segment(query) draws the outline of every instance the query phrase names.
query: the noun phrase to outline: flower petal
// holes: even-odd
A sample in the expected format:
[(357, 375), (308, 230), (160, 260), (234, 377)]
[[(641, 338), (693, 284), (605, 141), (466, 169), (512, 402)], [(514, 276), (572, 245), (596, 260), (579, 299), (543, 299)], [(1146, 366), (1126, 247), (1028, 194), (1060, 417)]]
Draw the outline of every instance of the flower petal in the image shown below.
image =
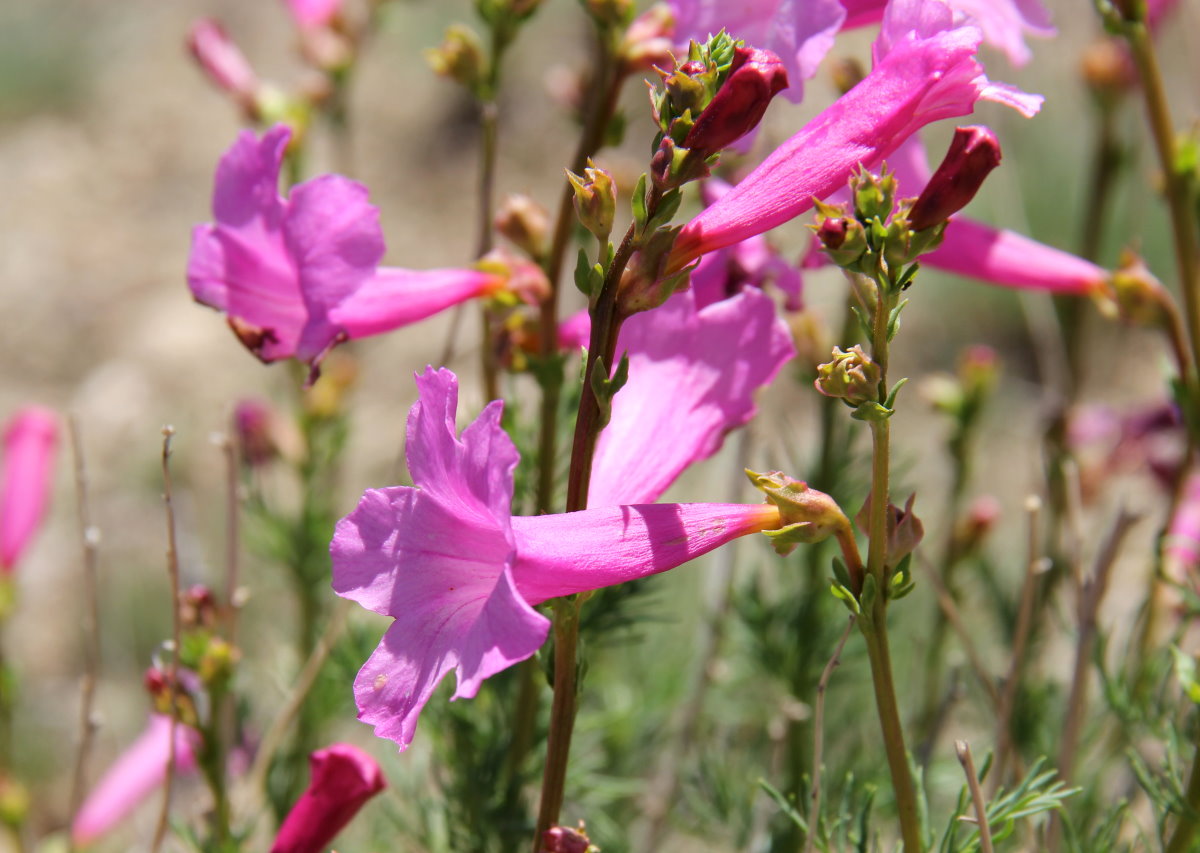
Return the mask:
[(29, 405), (13, 415), (5, 428), (3, 440), (3, 468), (0, 483), (0, 571), (10, 573), (26, 549), (41, 523), (46, 511), (53, 473), (54, 455), (58, 437), (58, 418), (51, 410)]
[(429, 317), (445, 309), (486, 293), (497, 286), (497, 276), (477, 270), (449, 268), (419, 271), (398, 268), (382, 267), (362, 287), (330, 311), (330, 320), (354, 339), (387, 332)]
[(589, 507), (655, 501), (689, 464), (715, 454), (727, 432), (748, 422), (755, 412), (753, 392), (770, 382), (794, 351), (786, 325), (778, 318), (773, 300), (756, 288), (746, 288), (733, 297), (714, 302), (697, 311), (691, 292), (676, 294), (657, 310), (635, 315), (625, 322), (618, 340), (618, 351), (627, 350), (630, 359), (628, 384), (614, 397), (612, 421), (600, 436), (594, 460)]
[(659, 573), (681, 565), (743, 535), (780, 526), (779, 508), (768, 504), (645, 504), (630, 506), (610, 506), (571, 513), (512, 518), (518, 556), (512, 574), (521, 596), (532, 605), (559, 596), (595, 589)]

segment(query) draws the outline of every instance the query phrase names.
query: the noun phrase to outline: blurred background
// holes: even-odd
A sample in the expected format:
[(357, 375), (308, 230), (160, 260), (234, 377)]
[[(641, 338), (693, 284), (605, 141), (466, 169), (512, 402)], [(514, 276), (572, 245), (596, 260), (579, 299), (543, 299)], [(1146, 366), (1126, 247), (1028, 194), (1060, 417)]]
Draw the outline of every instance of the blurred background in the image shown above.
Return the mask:
[[(102, 721), (92, 775), (141, 729), (148, 707), (139, 679), (158, 643), (169, 634), (159, 462), (162, 425), (174, 425), (176, 490), (184, 580), (215, 582), (221, 571), (224, 499), (221, 455), (211, 436), (226, 429), (235, 400), (252, 395), (285, 402), (295, 377), (283, 365), (263, 366), (239, 345), (217, 313), (191, 302), (184, 275), (191, 227), (208, 219), (214, 165), (240, 129), (239, 112), (199, 73), (183, 45), (189, 23), (201, 16), (219, 18), (264, 79), (289, 90), (309, 83), (283, 3), (228, 0), (9, 0), (0, 9), (0, 416), (33, 401), (73, 415), (80, 425), (101, 549), (102, 683), (97, 705)], [(387, 264), (417, 268), (464, 265), (473, 259), (477, 138), (475, 109), (457, 87), (433, 74), (422, 56), (451, 22), (473, 17), (468, 2), (390, 2), (362, 55), (350, 87), (348, 152), (336, 153), (325, 126), (315, 125), (308, 174), (338, 169), (369, 186), (388, 242)], [(1003, 368), (1000, 390), (986, 413), (974, 491), (992, 493), (1003, 507), (998, 539), (1019, 542), (1021, 499), (1039, 487), (1041, 419), (1060, 375), (1050, 300), (930, 273), (914, 288), (892, 373), (915, 378), (952, 369), (962, 347), (979, 342), (997, 348)], [(1043, 112), (1031, 122), (992, 104), (981, 104), (974, 119), (996, 129), (1006, 158), (967, 213), (1071, 251), (1079, 248), (1095, 127), (1094, 109), (1079, 74), (1082, 51), (1100, 35), (1090, 2), (1052, 0), (1058, 39), (1032, 42), (1033, 60), (1021, 71), (985, 49), (989, 76), (1047, 96)], [(20, 676), (18, 762), (37, 789), (43, 832), (65, 824), (69, 765), (76, 736), (81, 645), (80, 559), (70, 455), (63, 441), (50, 520), (20, 568), (18, 607), (3, 640)], [(523, 192), (554, 205), (576, 131), (554, 94), (587, 59), (587, 24), (573, 1), (548, 0), (509, 55), (500, 100), (499, 193)], [(350, 402), (352, 431), (340, 498), (348, 513), (363, 488), (394, 483), (414, 371), (439, 360), (454, 326), (446, 315), (352, 347), (359, 375)], [(731, 476), (744, 465), (806, 475), (816, 398), (786, 370), (763, 400), (748, 459), (731, 448), (689, 474), (667, 499), (727, 500)], [(1123, 246), (1136, 246), (1163, 281), (1173, 281), (1169, 236), (1136, 101), (1121, 109), (1117, 128), (1129, 156), (1099, 262), (1111, 268)], [(1101, 320), (1088, 305), (1084, 400), (1126, 404), (1159, 400), (1164, 352), (1150, 335)], [(661, 577), (641, 639), (656, 651), (638, 654), (640, 683), (662, 680), (666, 694), (682, 689), (704, 596), (704, 569)], [(276, 570), (248, 552), (243, 577), (248, 587), (245, 681), (267, 709), (285, 693), (296, 662), (271, 640), (290, 605)], [(900, 482), (932, 510), (947, 485), (943, 424), (914, 393), (896, 423)], [(1160, 37), (1177, 119), (1183, 125), (1197, 115), (1197, 8), (1187, 2)], [(630, 126), (623, 147), (605, 152), (600, 162), (630, 182), (645, 168), (651, 132), (644, 91), (630, 84), (624, 103)], [(837, 95), (827, 71), (808, 84), (802, 107), (779, 100), (770, 109), (757, 153), (788, 136)], [(471, 418), (481, 405), (470, 309), (451, 366), (463, 376), (462, 416)], [(836, 327), (843, 290), (836, 272), (822, 271), (806, 276), (806, 301)], [(638, 693), (628, 680), (601, 689), (609, 726), (636, 712)], [(349, 716), (344, 736), (369, 746), (391, 776), (409, 771), (388, 742), (376, 741)], [(841, 37), (831, 56), (869, 62), (870, 32)], [(772, 238), (790, 256), (800, 256), (807, 218), (786, 225)], [(938, 161), (954, 123), (944, 122), (926, 134), (931, 160)], [(766, 554), (757, 542), (744, 546), (749, 564)], [(632, 781), (612, 797), (633, 797), (639, 785)]]

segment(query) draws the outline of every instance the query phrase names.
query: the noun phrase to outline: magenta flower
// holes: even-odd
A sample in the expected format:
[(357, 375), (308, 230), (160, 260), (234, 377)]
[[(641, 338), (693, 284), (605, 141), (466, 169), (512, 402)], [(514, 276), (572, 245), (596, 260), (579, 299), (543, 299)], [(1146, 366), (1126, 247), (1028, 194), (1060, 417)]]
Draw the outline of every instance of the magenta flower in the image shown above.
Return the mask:
[(689, 39), (703, 43), (709, 35), (724, 29), (732, 36), (758, 48), (769, 50), (782, 60), (790, 86), (782, 94), (795, 103), (799, 103), (803, 96), (803, 82), (815, 74), (820, 63), (832, 45), (846, 13), (838, 0), (757, 0), (736, 3), (720, 2), (716, 0), (667, 0), (675, 16), (677, 40), (686, 44)]
[(756, 129), (773, 97), (788, 87), (787, 73), (779, 57), (767, 50), (737, 46), (727, 77), (709, 104), (701, 111), (682, 143), (682, 147), (702, 153), (706, 156), (722, 151)]
[(772, 505), (671, 504), (604, 507), (566, 514), (526, 517), (510, 516), (516, 448), (500, 426), (502, 402), (491, 402), (459, 438), (456, 434), (457, 379), (450, 371), (429, 369), (417, 379), (420, 397), (409, 414), (406, 451), (414, 486), (367, 490), (357, 508), (338, 523), (331, 547), (334, 589), (338, 594), (395, 620), (354, 682), (360, 719), (373, 725), (378, 736), (394, 739), (403, 751), (412, 740), (419, 712), (444, 676), (454, 670), (458, 681), (454, 698), (474, 696), (486, 678), (534, 654), (546, 638), (550, 622), (532, 607), (548, 599), (635, 579), (674, 568), (736, 537), (780, 526), (779, 510)]
[[(1024, 65), (1030, 59), (1030, 52), (1024, 40), (1024, 36), (1051, 37), (1057, 33), (1050, 22), (1050, 15), (1040, 0), (944, 0), (954, 11), (957, 24), (973, 24), (981, 29), (985, 43), (1004, 52), (1015, 66)], [(845, 29), (877, 23), (883, 18), (888, 0), (841, 0), (846, 12)]]
[(30, 406), (20, 410), (10, 418), (4, 432), (3, 469), (0, 484), (0, 572), (10, 575), (41, 523), (46, 511), (53, 473), (54, 454), (58, 436), (58, 419), (54, 413), (44, 408)]
[(386, 787), (386, 781), (380, 768), (372, 757), (357, 747), (344, 743), (336, 743), (324, 749), (313, 752), (310, 757), (311, 780), (308, 788), (293, 807), (283, 822), (271, 848), (271, 853), (321, 853), (367, 801)]
[(1182, 583), (1187, 580), (1187, 575), (1194, 573), (1200, 564), (1200, 473), (1193, 471), (1187, 477), (1181, 499), (1167, 531), (1164, 550), (1176, 580)]
[(874, 67), (870, 74), (775, 151), (723, 198), (703, 211), (684, 227), (675, 245), (667, 268), (676, 272), (701, 255), (767, 231), (811, 209), (814, 197), (822, 200), (843, 187), (859, 164), (869, 167), (881, 161), (921, 127), (936, 120), (968, 114), (980, 98), (1003, 103), (1030, 117), (1038, 110), (1042, 99), (988, 80), (975, 58), (981, 35), (975, 27), (954, 27), (950, 9), (936, 0), (892, 0), (873, 48)]
[(245, 130), (221, 160), (217, 170), (213, 200), (215, 223), (195, 227), (188, 267), (188, 283), (196, 300), (226, 313), (231, 327), (244, 344), (264, 362), (293, 357), (314, 365), (341, 340), (382, 333), (410, 324), (469, 298), (489, 294), (505, 286), (503, 276), (466, 268), (420, 271), (377, 267), (385, 249), (376, 207), (368, 203), (366, 187), (338, 175), (324, 175), (295, 186), (286, 200), (277, 193), (280, 165), (291, 131), (278, 124), (259, 140)]
[[(171, 721), (166, 715), (152, 714), (144, 732), (108, 769), (85, 800), (72, 822), (71, 837), (75, 845), (90, 843), (109, 831), (137, 808), (165, 780), (171, 737)], [(177, 773), (187, 773), (195, 768), (195, 751), (199, 746), (199, 733), (183, 725), (175, 725), (175, 769)]]
[(259, 86), (257, 75), (241, 51), (218, 22), (212, 19), (205, 18), (194, 21), (188, 31), (187, 46), (201, 68), (217, 88), (232, 95), (246, 108), (252, 109)]
[(329, 26), (334, 19), (339, 13), (343, 4), (343, 0), (285, 0), (289, 10), (300, 29), (310, 29)]

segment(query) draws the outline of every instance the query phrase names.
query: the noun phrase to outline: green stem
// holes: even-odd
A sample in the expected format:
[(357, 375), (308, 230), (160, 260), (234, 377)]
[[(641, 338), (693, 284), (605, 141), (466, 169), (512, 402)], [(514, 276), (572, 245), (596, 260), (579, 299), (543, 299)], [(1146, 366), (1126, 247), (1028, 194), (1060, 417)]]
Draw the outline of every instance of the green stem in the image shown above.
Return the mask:
[(1186, 803), (1188, 810), (1181, 815), (1166, 847), (1164, 853), (1186, 853), (1192, 849), (1192, 842), (1200, 826), (1195, 815), (1200, 811), (1200, 746), (1198, 746), (1191, 768), (1186, 794)]
[(1139, 72), (1150, 125), (1162, 170), (1171, 219), (1180, 286), (1184, 299), (1186, 325), (1190, 338), (1193, 368), (1200, 371), (1200, 285), (1196, 225), (1189, 202), (1187, 189), (1176, 167), (1176, 149), (1174, 128), (1153, 41), (1144, 22), (1129, 25), (1126, 34)]
[[(539, 440), (539, 475), (536, 498), (536, 510), (541, 514), (552, 510), (557, 450), (558, 411), (560, 406), (563, 377), (562, 366), (552, 366), (557, 356), (558, 305), (563, 261), (570, 241), (573, 221), (573, 191), (569, 182), (564, 180), (551, 243), (542, 266), (550, 286), (548, 295), (540, 307), (540, 354), (545, 372), (542, 384), (542, 401)], [(598, 42), (598, 62), (596, 78), (601, 84), (601, 95), (594, 100), (570, 166), (572, 172), (581, 173), (592, 156), (602, 147), (609, 123), (615, 111), (627, 74), (621, 66), (610, 38), (601, 32)]]
[[(872, 612), (859, 622), (866, 641), (878, 714), (901, 826), (904, 849), (908, 853), (919, 853), (923, 848), (921, 838), (916, 794), (909, 766), (894, 684), (887, 631), (887, 565), (890, 452), (890, 425), (887, 419), (871, 422), (873, 446), (867, 573), (875, 581), (875, 594), (868, 603)], [(872, 357), (880, 368), (879, 399), (887, 397), (888, 339), (888, 322), (891, 306), (886, 283), (881, 275), (875, 286), (876, 294), (872, 333)]]
[(542, 849), (543, 834), (558, 822), (565, 795), (565, 779), (577, 704), (577, 651), (580, 603), (576, 595), (554, 600), (554, 635), (555, 639), (553, 700), (540, 806), (533, 850), (537, 853)]

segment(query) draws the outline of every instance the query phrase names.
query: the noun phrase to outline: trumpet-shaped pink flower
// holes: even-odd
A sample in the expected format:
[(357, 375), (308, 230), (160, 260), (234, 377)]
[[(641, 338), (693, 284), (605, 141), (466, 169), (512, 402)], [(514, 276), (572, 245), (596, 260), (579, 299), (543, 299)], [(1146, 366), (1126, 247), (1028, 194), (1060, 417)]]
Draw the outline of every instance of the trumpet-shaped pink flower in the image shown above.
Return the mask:
[(10, 575), (42, 521), (47, 506), (53, 472), (54, 454), (58, 436), (58, 419), (52, 411), (31, 405), (19, 411), (9, 420), (4, 433), (2, 480), (0, 484), (0, 571)]
[[(147, 728), (129, 748), (110, 766), (83, 803), (72, 824), (71, 834), (73, 842), (78, 845), (90, 843), (109, 831), (131, 813), (145, 798), (162, 784), (165, 778), (171, 739), (171, 721), (166, 715), (154, 714), (150, 718)], [(199, 745), (199, 733), (183, 725), (175, 725), (175, 769), (177, 773), (187, 773), (195, 768), (195, 750)]]
[(1164, 549), (1174, 580), (1195, 587), (1195, 577), (1189, 579), (1187, 575), (1193, 575), (1200, 566), (1200, 473), (1192, 471), (1187, 477), (1181, 499), (1167, 531)]
[(1042, 99), (988, 80), (975, 57), (981, 38), (978, 28), (953, 26), (952, 10), (937, 0), (892, 0), (873, 48), (874, 68), (868, 76), (783, 144), (723, 198), (703, 211), (683, 228), (672, 252), (668, 270), (679, 271), (698, 256), (765, 232), (809, 210), (814, 198), (824, 199), (844, 186), (859, 164), (870, 167), (885, 158), (921, 127), (934, 121), (970, 113), (978, 99), (992, 100), (1012, 107), (1029, 117), (1038, 111)]
[(247, 347), (265, 362), (292, 357), (315, 365), (338, 341), (386, 332), (417, 321), (469, 298), (489, 294), (504, 286), (504, 277), (468, 268), (419, 271), (378, 267), (385, 248), (376, 208), (367, 202), (367, 188), (338, 175), (324, 175), (295, 186), (286, 200), (278, 195), (279, 168), (291, 131), (278, 124), (259, 140), (245, 130), (221, 160), (217, 170), (213, 200), (215, 223), (195, 227), (188, 267), (188, 283), (196, 300), (226, 313), (231, 327)]
[(680, 504), (613, 506), (560, 515), (511, 517), (510, 509), (517, 450), (499, 425), (502, 403), (494, 401), (458, 438), (456, 434), (457, 380), (450, 371), (429, 369), (418, 378), (419, 398), (409, 415), (406, 453), (415, 486), (367, 490), (356, 510), (339, 522), (331, 547), (334, 591), (395, 620), (354, 682), (360, 719), (373, 725), (377, 735), (395, 740), (403, 751), (411, 741), (420, 711), (441, 679), (453, 670), (458, 680), (454, 698), (474, 696), (484, 679), (533, 654), (545, 641), (550, 623), (532, 606), (547, 599), (631, 580), (671, 569), (739, 536), (780, 526), (778, 509), (769, 505)]
[(312, 753), (310, 757), (311, 780), (308, 788), (293, 807), (283, 822), (271, 848), (271, 853), (321, 853), (368, 800), (386, 787), (386, 781), (380, 768), (372, 757), (357, 747), (344, 743), (338, 743)]
[(290, 12), (298, 25), (302, 29), (309, 29), (328, 26), (340, 11), (344, 0), (285, 0)]

